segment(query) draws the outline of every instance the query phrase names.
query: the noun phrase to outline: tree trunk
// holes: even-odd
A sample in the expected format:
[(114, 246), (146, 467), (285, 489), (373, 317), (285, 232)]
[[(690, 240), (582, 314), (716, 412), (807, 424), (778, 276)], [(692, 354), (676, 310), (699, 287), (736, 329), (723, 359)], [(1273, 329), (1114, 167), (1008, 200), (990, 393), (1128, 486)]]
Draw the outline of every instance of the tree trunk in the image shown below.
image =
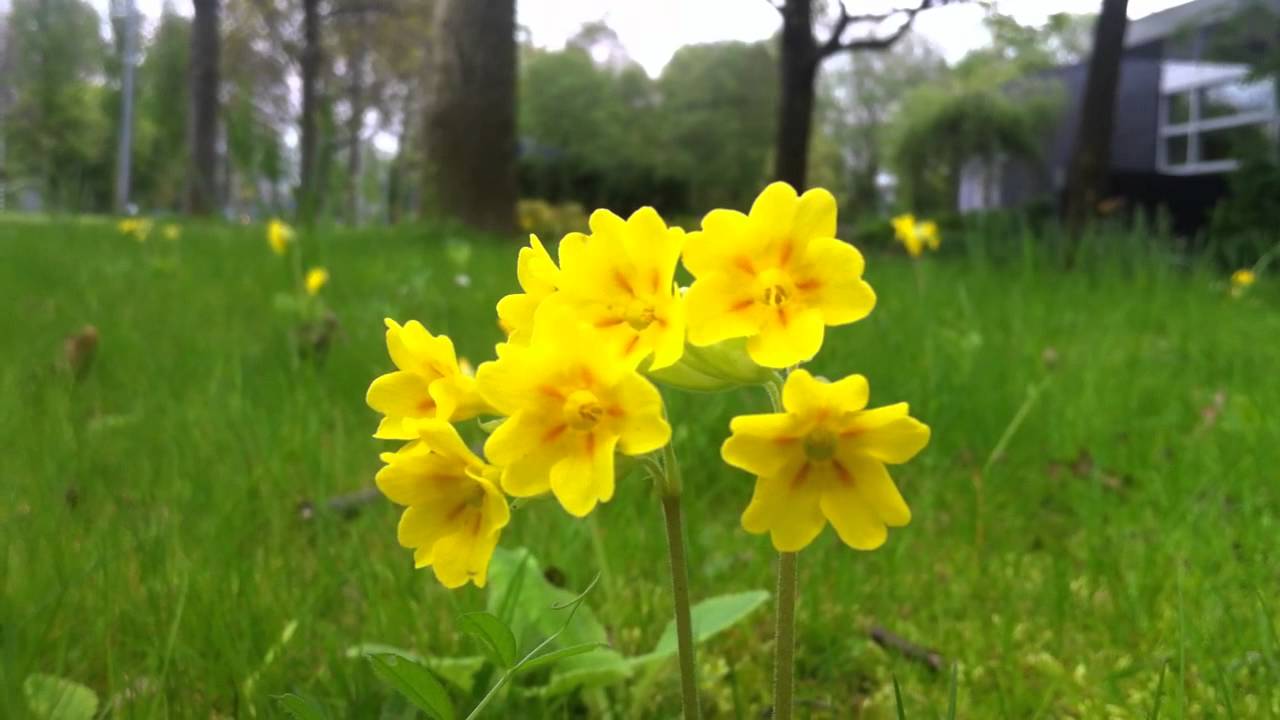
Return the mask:
[(443, 214), (479, 229), (498, 233), (513, 231), (517, 189), (515, 115), (516, 81), (515, 0), (442, 0), (437, 7), (434, 51), (434, 90), (425, 125), (428, 185), (423, 190), (432, 194), (427, 204)]
[(196, 215), (206, 215), (214, 212), (217, 202), (217, 141), (219, 108), (220, 56), (219, 0), (193, 0), (194, 12), (192, 23), (189, 67), (190, 79), (190, 110), (188, 124), (191, 165), (186, 187), (186, 211)]
[(818, 54), (812, 30), (812, 13), (811, 0), (787, 0), (781, 11), (783, 22), (781, 37), (781, 89), (775, 148), (775, 178), (786, 182), (802, 192), (805, 184), (815, 96), (815, 87), (818, 64)]
[(356, 50), (350, 59), (348, 95), (349, 115), (347, 119), (348, 152), (347, 163), (347, 223), (352, 226), (359, 225), (361, 212), (362, 135), (365, 106), (365, 68), (368, 46), (365, 40), (369, 31), (369, 26), (366, 15), (362, 14), (359, 19), (360, 27), (360, 39)]
[(303, 27), (304, 43), (300, 60), (302, 101), (300, 123), (300, 180), (298, 198), (298, 210), (302, 221), (312, 220), (318, 210), (316, 186), (317, 181), (318, 121), (318, 87), (321, 61), (319, 0), (303, 0)]
[(1063, 217), (1069, 236), (1078, 237), (1100, 201), (1105, 197), (1109, 166), (1111, 140), (1127, 19), (1127, 0), (1103, 0), (1101, 12), (1095, 25), (1093, 47), (1086, 78), (1080, 120), (1063, 199)]

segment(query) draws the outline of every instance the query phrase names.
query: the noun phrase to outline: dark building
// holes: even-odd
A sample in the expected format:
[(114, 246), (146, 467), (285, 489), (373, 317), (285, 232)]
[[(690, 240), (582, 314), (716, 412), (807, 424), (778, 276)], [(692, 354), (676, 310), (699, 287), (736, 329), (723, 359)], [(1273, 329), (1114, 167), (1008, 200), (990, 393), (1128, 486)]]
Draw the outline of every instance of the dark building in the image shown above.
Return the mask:
[[(1280, 119), (1274, 82), (1249, 80), (1248, 48), (1230, 47), (1224, 28), (1248, 0), (1198, 0), (1129, 22), (1116, 103), (1110, 166), (1110, 193), (1135, 207), (1168, 209), (1179, 231), (1198, 229), (1225, 190), (1227, 174), (1238, 168), (1242, 153), (1264, 139), (1274, 142), (1280, 134)], [(1062, 191), (1078, 125), (1087, 66), (1083, 63), (1055, 69), (1044, 76), (1060, 85), (1064, 102), (1059, 118), (1048, 134), (1041, 162), (1002, 162), (994, 167), (976, 160), (964, 166), (957, 200), (961, 211), (1020, 206), (1030, 201), (1054, 198)], [(1280, 38), (1280, 26), (1259, 30)], [(1268, 0), (1278, 13), (1271, 18), (1280, 18), (1280, 0)]]

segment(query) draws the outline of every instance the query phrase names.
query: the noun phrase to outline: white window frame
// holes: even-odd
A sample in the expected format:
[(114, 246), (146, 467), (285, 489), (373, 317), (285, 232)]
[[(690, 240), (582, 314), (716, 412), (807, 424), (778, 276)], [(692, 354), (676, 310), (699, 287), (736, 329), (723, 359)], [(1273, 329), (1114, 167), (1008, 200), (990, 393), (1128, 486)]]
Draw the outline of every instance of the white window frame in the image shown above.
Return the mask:
[[(1253, 125), (1267, 126), (1273, 137), (1280, 137), (1280, 100), (1273, 91), (1268, 109), (1206, 119), (1201, 119), (1200, 97), (1203, 89), (1243, 82), (1245, 75), (1242, 71), (1238, 76), (1214, 77), (1201, 82), (1180, 84), (1172, 88), (1161, 87), (1157, 121), (1156, 163), (1158, 172), (1169, 175), (1195, 175), (1231, 172), (1239, 168), (1241, 162), (1236, 159), (1201, 161), (1201, 134), (1223, 129)], [(1173, 124), (1168, 123), (1172, 97), (1184, 93), (1188, 95), (1189, 121)], [(1187, 137), (1187, 163), (1171, 164), (1168, 157), (1167, 139), (1176, 136)]]

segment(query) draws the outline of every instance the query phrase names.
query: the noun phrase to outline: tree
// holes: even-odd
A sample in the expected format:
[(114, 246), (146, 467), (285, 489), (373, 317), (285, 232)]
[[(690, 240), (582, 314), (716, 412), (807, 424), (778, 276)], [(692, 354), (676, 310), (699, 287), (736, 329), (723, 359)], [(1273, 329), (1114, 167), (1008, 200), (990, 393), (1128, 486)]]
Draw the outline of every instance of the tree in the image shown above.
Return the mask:
[(436, 208), (443, 214), (485, 231), (505, 232), (513, 228), (516, 193), (516, 106), (515, 0), (441, 0), (437, 9), (433, 58), (435, 80), (426, 125), (427, 168), (432, 180), (429, 190)]
[(1086, 77), (1079, 125), (1071, 158), (1063, 201), (1063, 215), (1068, 233), (1073, 236), (1078, 235), (1106, 192), (1111, 139), (1127, 19), (1127, 0), (1103, 0), (1101, 13), (1095, 25), (1093, 47)]
[(188, 177), (186, 205), (188, 213), (200, 215), (213, 212), (218, 203), (217, 184), (217, 142), (219, 107), (220, 69), (220, 47), (219, 0), (193, 0), (194, 14), (191, 28), (190, 65), (190, 113), (188, 118), (191, 165)]
[(112, 146), (108, 139), (111, 125), (104, 111), (102, 87), (93, 81), (102, 74), (106, 48), (99, 31), (100, 19), (93, 7), (81, 0), (14, 0), (5, 43), (14, 58), (12, 75), (6, 74), (12, 100), (6, 116), (6, 172), (13, 177), (33, 179), (49, 206), (66, 208), (105, 207), (110, 192), (109, 175), (104, 173)]
[(173, 102), (187, 94), (191, 21), (173, 11), (166, 5), (138, 71), (138, 92), (133, 183), (136, 196), (144, 206), (176, 210), (182, 206), (189, 159), (187, 140), (188, 103)]
[[(818, 112), (821, 131), (819, 138), (826, 140), (831, 149), (817, 169), (829, 174), (822, 184), (836, 189), (854, 213), (877, 211), (880, 199), (877, 180), (887, 163), (886, 143), (890, 122), (895, 118), (904, 98), (915, 88), (938, 81), (946, 71), (945, 61), (933, 46), (918, 37), (908, 36), (888, 52), (850, 54), (848, 61), (834, 68), (819, 85)], [(817, 163), (819, 156), (815, 151), (813, 161)]]
[[(886, 50), (904, 36), (920, 12), (934, 6), (945, 4), (949, 0), (917, 0), (918, 4), (881, 13), (851, 15), (842, 1), (839, 14), (830, 33), (821, 42), (814, 35), (813, 0), (781, 0), (775, 6), (782, 16), (780, 67), (781, 88), (775, 148), (775, 177), (798, 187), (805, 187), (809, 149), (815, 104), (817, 73), (822, 62), (836, 53), (863, 50)], [(892, 28), (887, 34), (882, 31), (887, 24)]]
[(690, 184), (690, 199), (694, 207), (741, 206), (748, 204), (768, 174), (768, 161), (777, 101), (776, 64), (764, 43), (726, 42), (682, 47), (676, 52), (657, 81), (661, 98), (662, 142), (666, 150), (664, 163)]

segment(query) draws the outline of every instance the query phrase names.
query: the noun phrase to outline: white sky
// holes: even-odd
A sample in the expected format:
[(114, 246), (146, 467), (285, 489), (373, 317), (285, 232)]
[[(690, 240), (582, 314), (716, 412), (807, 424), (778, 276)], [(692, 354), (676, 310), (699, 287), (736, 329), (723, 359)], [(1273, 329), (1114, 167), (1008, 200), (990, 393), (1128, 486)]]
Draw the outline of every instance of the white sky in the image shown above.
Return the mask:
[[(729, 40), (755, 41), (768, 38), (778, 30), (779, 16), (766, 0), (518, 0), (518, 23), (529, 28), (534, 44), (557, 50), (585, 22), (604, 19), (618, 34), (629, 55), (639, 62), (650, 75), (657, 76), (675, 51), (683, 45)], [(938, 47), (949, 61), (956, 61), (968, 51), (986, 43), (989, 39), (982, 26), (983, 9), (975, 3), (963, 3), (926, 11), (917, 18), (915, 29)], [(1039, 25), (1053, 12), (1097, 12), (1101, 0), (998, 0), (999, 9), (1014, 16), (1023, 24)], [(1181, 0), (1129, 0), (1130, 18), (1136, 18), (1185, 2)], [(139, 10), (149, 18), (158, 17), (166, 0), (136, 0)], [(893, 4), (890, 0), (848, 0), (849, 5), (860, 10)], [(105, 17), (111, 0), (90, 0)], [(191, 14), (190, 2), (179, 0), (173, 4), (184, 14)], [(8, 5), (10, 0), (0, 0), (0, 9)]]

